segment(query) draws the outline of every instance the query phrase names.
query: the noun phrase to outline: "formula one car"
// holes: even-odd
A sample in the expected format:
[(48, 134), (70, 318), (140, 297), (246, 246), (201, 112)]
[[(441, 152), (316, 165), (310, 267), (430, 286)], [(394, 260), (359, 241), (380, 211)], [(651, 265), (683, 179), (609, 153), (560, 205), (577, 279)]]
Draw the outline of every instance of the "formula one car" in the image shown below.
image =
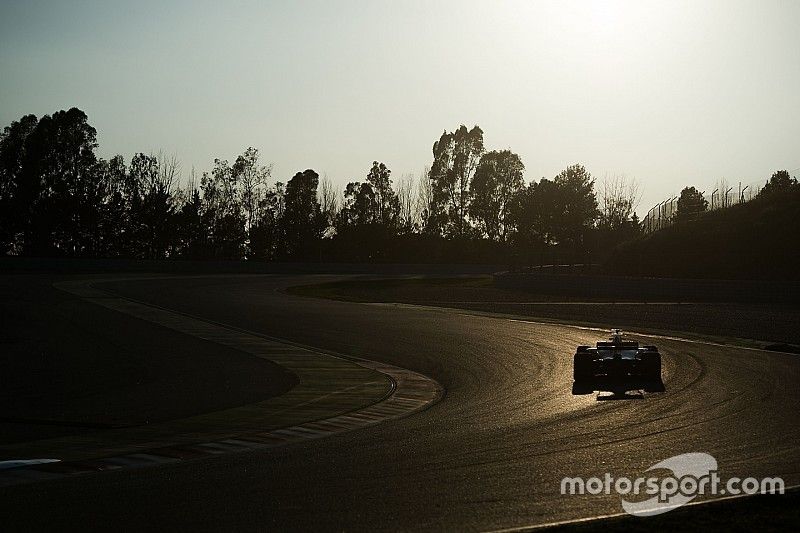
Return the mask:
[(636, 388), (654, 392), (662, 392), (664, 388), (661, 378), (661, 357), (656, 346), (649, 345), (640, 347), (638, 342), (625, 340), (621, 331), (617, 329), (613, 330), (609, 341), (596, 342), (596, 347), (578, 346), (574, 358), (574, 377), (573, 394), (588, 394), (596, 390), (630, 390)]

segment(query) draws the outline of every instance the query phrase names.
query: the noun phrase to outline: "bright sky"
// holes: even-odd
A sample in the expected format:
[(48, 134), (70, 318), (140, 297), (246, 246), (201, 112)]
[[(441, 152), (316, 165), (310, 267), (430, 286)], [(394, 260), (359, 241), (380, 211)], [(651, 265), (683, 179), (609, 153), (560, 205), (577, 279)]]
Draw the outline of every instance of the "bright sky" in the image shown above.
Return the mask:
[(721, 176), (732, 182), (766, 179), (775, 169), (800, 170), (800, 1), (576, 2), (426, 1), (212, 2), (48, 2), (4, 0), (0, 5), (0, 124), (5, 125), (27, 113), (41, 115), (73, 106), (83, 109), (99, 133), (101, 156), (162, 150), (177, 155), (185, 169), (210, 170), (214, 157), (233, 159), (250, 145), (259, 149), (265, 162), (275, 162), (274, 178), (285, 181), (296, 172), (311, 167), (343, 187), (347, 181), (363, 179), (374, 159), (386, 162), (396, 179), (409, 171), (417, 174), (432, 160), (431, 146), (443, 131), (478, 124), (484, 131), (487, 148), (512, 149), (522, 156), (528, 180), (551, 177), (568, 164), (581, 161), (596, 177), (620, 174), (639, 179), (645, 192), (639, 213), (689, 183), (710, 191)]

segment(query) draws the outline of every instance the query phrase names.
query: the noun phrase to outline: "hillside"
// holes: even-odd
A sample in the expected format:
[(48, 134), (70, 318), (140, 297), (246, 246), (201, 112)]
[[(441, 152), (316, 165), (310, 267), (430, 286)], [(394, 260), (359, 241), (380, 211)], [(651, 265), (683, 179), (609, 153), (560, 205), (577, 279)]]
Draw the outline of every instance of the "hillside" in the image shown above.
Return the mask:
[(617, 247), (603, 266), (606, 273), (620, 275), (732, 279), (800, 279), (800, 190), (795, 189), (789, 192), (776, 194), (726, 209), (704, 213), (695, 220), (677, 223), (667, 228), (622, 244)]

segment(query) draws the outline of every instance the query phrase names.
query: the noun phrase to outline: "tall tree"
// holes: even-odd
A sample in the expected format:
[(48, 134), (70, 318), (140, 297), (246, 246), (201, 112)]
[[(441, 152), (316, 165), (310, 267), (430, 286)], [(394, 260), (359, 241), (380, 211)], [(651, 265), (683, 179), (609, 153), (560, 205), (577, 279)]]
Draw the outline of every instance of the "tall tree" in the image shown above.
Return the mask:
[(44, 115), (27, 138), (22, 168), (20, 196), (26, 199), (26, 211), (23, 215), (25, 254), (83, 255), (89, 247), (90, 236), (93, 231), (92, 223), (97, 206), (89, 204), (95, 197), (88, 192), (95, 187), (94, 180), (98, 178), (96, 167), (97, 160), (94, 152), (97, 147), (96, 131), (88, 122), (87, 115), (76, 107), (65, 111), (59, 111), (50, 116)]
[(434, 158), (429, 177), (433, 183), (434, 203), (434, 211), (429, 214), (429, 221), (434, 224), (438, 231), (447, 235), (462, 237), (468, 233), (469, 225), (467, 218), (469, 207), (469, 185), (484, 151), (483, 131), (476, 125), (470, 131), (462, 124), (455, 132), (449, 133), (445, 131), (433, 146), (433, 154)]
[(26, 115), (19, 120), (13, 122), (0, 133), (0, 255), (10, 251), (17, 253), (22, 252), (22, 244), (21, 240), (26, 223), (29, 207), (34, 200), (33, 196), (38, 193), (38, 189), (23, 183), (23, 167), (26, 157), (28, 138), (37, 126), (39, 120), (33, 115)]
[(576, 247), (580, 247), (584, 242), (586, 234), (594, 224), (598, 216), (598, 205), (594, 189), (594, 179), (584, 166), (579, 164), (575, 164), (568, 167), (553, 178), (559, 194), (557, 204), (560, 208), (560, 218), (555, 236), (559, 242), (569, 243)]
[(492, 240), (505, 242), (510, 228), (509, 208), (513, 200), (524, 187), (524, 166), (518, 155), (508, 150), (487, 152), (482, 156), (470, 185), (470, 193), (471, 197), (470, 214), (476, 221), (481, 232)]
[(317, 196), (317, 190), (319, 182), (319, 175), (310, 168), (302, 172), (298, 172), (286, 185), (285, 204), (285, 212), (283, 217), (284, 235), (287, 256), (297, 258), (310, 258), (315, 249), (324, 228), (320, 206)]
[(376, 224), (380, 221), (378, 213), (378, 204), (373, 186), (367, 182), (349, 182), (345, 188), (343, 206), (339, 213), (338, 222), (339, 230), (342, 231), (348, 228)]
[(265, 166), (259, 164), (259, 153), (257, 149), (249, 146), (244, 153), (238, 156), (230, 171), (231, 179), (237, 190), (244, 213), (246, 222), (246, 231), (249, 231), (257, 217), (260, 203), (266, 193), (268, 179), (271, 175), (272, 168), (271, 164)]
[(385, 164), (374, 161), (372, 167), (368, 173), (366, 178), (367, 182), (371, 185), (375, 200), (376, 214), (377, 222), (388, 228), (393, 228), (396, 226), (399, 209), (399, 202), (396, 194), (392, 187), (391, 172)]

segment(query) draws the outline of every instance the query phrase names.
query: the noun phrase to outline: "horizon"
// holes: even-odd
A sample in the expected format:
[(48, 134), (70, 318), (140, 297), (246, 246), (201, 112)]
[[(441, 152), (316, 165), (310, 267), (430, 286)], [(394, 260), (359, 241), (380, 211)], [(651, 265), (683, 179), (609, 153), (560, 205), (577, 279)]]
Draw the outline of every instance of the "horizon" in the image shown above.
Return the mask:
[(75, 106), (83, 110), (98, 132), (99, 154), (105, 158), (163, 151), (179, 158), (186, 183), (190, 169), (209, 172), (215, 158), (232, 161), (250, 145), (260, 150), (262, 163), (275, 163), (271, 181), (284, 181), (307, 167), (329, 177), (340, 191), (348, 181), (363, 180), (373, 160), (386, 162), (395, 181), (410, 173), (417, 177), (432, 160), (431, 147), (442, 132), (477, 124), (484, 130), (486, 149), (512, 149), (524, 161), (526, 182), (551, 177), (572, 163), (582, 163), (598, 181), (623, 174), (641, 185), (640, 218), (654, 204), (690, 185), (705, 189), (721, 179), (742, 184), (764, 181), (776, 170), (800, 171), (797, 94), (800, 87), (800, 49), (795, 44), (800, 4), (729, 2), (694, 4), (622, 2), (586, 3), (433, 3), (375, 4), (366, 2), (247, 5), (235, 15), (211, 4), (189, 10), (180, 1), (158, 8), (148, 3), (135, 7), (84, 2), (79, 7), (18, 3), (0, 6), (0, 59), (5, 75), (0, 90), (4, 126), (26, 114), (44, 115)]

